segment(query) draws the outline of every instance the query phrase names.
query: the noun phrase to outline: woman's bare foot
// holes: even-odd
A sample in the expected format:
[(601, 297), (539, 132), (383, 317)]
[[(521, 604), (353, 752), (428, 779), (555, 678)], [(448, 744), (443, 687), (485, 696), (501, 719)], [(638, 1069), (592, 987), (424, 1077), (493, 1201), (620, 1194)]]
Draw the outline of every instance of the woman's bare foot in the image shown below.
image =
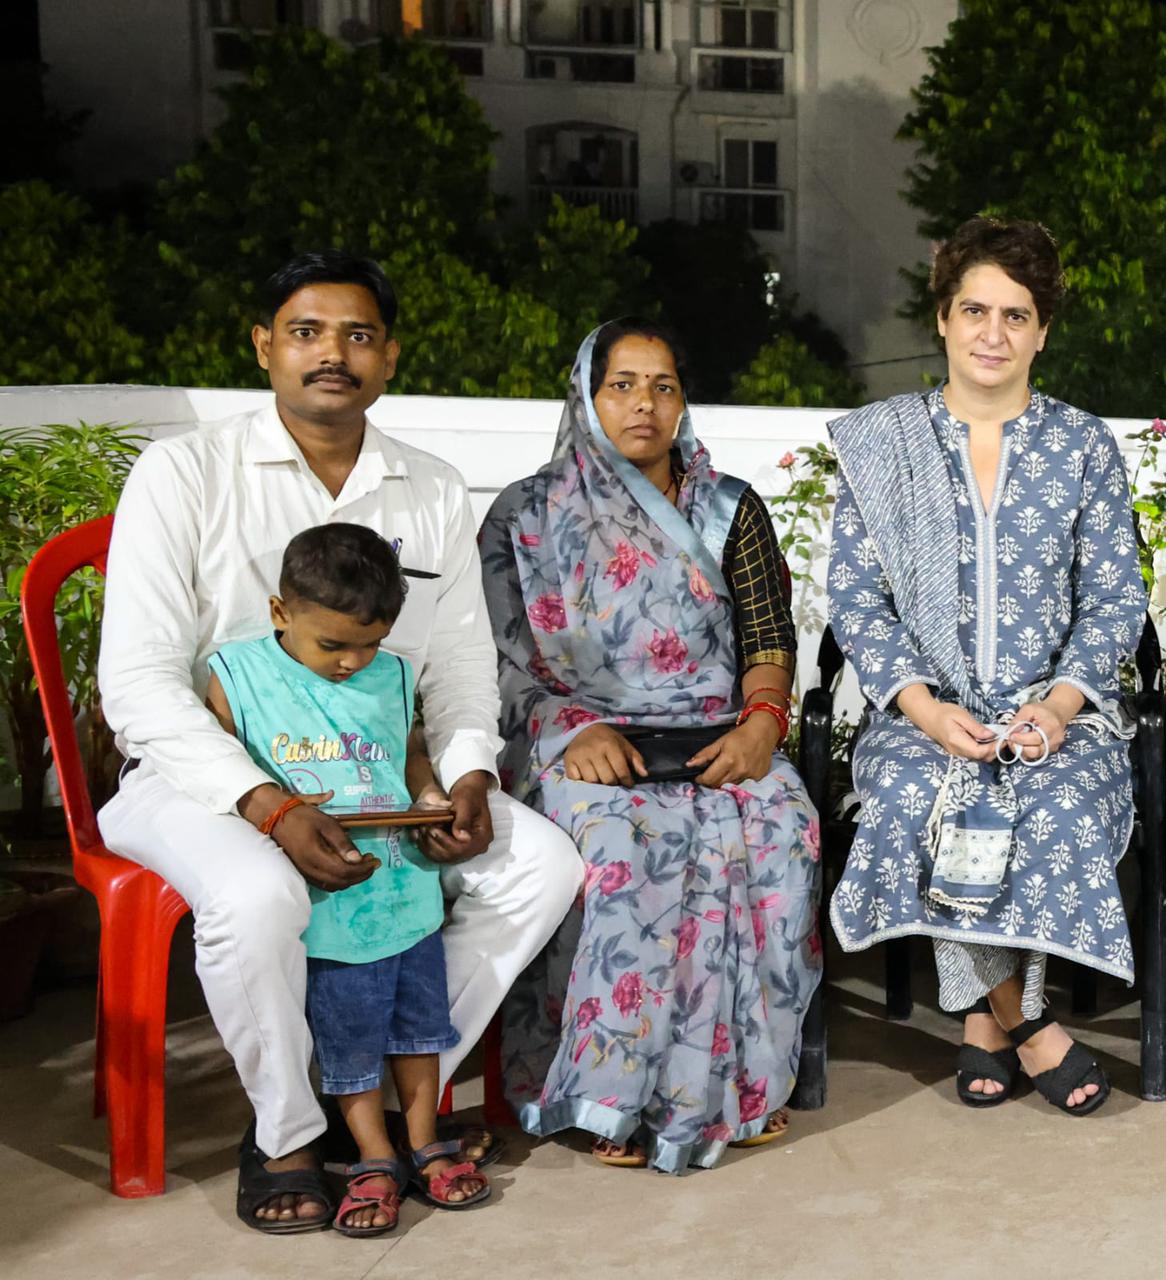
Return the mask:
[(730, 1141), (729, 1146), (735, 1148), (751, 1148), (763, 1146), (775, 1141), (782, 1136), (788, 1130), (790, 1121), (789, 1112), (784, 1108), (779, 1108), (768, 1114), (765, 1125), (761, 1131), (750, 1137)]
[(622, 1164), (631, 1167), (641, 1167), (647, 1164), (646, 1152), (642, 1145), (630, 1140), (621, 1144), (605, 1138), (596, 1138), (592, 1145), (592, 1155), (603, 1164)]
[[(1059, 1023), (1050, 1023), (1017, 1048), (1022, 1066), (1026, 1074), (1031, 1077), (1059, 1066), (1074, 1043)], [(1096, 1083), (1088, 1083), (1071, 1091), (1065, 1101), (1068, 1107), (1080, 1106), (1100, 1091)]]
[(769, 1114), (763, 1133), (777, 1135), (784, 1133), (789, 1128), (790, 1118), (789, 1111), (783, 1107)]
[[(1011, 1046), (1011, 1040), (992, 1014), (973, 1013), (966, 1015), (964, 1025), (964, 1043), (978, 1047), (993, 1053)], [(972, 1081), (967, 1087), (970, 1092), (993, 1096), (1004, 1091), (1005, 1085), (995, 1080), (979, 1078)]]
[[(303, 1193), (286, 1193), (275, 1196), (255, 1210), (254, 1216), (259, 1220), (287, 1222), (295, 1219), (308, 1220), (324, 1218), (329, 1213), (328, 1206), (311, 1196)], [(318, 1162), (309, 1147), (304, 1147), (279, 1158), (271, 1158), (265, 1161), (264, 1167), (267, 1171), (275, 1173), (319, 1169)]]

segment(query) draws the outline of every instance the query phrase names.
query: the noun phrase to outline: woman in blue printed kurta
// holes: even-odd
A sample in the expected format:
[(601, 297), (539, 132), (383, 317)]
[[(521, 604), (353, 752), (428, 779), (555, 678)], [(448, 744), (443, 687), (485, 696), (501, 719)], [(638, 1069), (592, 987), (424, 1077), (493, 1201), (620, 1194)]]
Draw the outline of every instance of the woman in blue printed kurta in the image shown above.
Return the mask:
[[(862, 801), (859, 829), (830, 910), (836, 934), (848, 952), (908, 934), (934, 938), (944, 1009), (992, 1012), (985, 998), (1012, 980), (1026, 1027), (1041, 1014), (1045, 957), (1055, 953), (1132, 982), (1132, 947), (1114, 873), (1133, 826), (1127, 718), (1119, 704), (1119, 667), (1135, 646), (1145, 611), (1126, 473), (1113, 435), (1097, 418), (1021, 385), (1028, 405), (999, 425), (996, 469), (978, 476), (972, 453), (991, 432), (960, 420), (950, 405), (990, 401), (983, 371), (998, 367), (977, 353), (1024, 346), (1004, 330), (1028, 323), (1044, 342), (1037, 315), (1015, 302), (989, 334), (987, 295), (1033, 297), (988, 255), (957, 273), (940, 319), (973, 335), (965, 350), (948, 349), (952, 381), (925, 396), (901, 396), (832, 425), (841, 466), (828, 582), (831, 622), (859, 677), (870, 717), (853, 753), (855, 784)], [(963, 708), (970, 735), (955, 749), (919, 728), (902, 697)], [(966, 1078), (959, 1093), (971, 1105), (1004, 1099), (1015, 1079), (1015, 1054), (1002, 1075), (972, 1053), (961, 1063), (980, 1085), (969, 1099)], [(1014, 752), (996, 745), (1018, 718), (1043, 724), (1051, 754), (1029, 729), (1010, 730), (1022, 760), (1003, 764)], [(1042, 708), (1049, 696), (1070, 706), (1063, 726)], [(887, 476), (905, 453), (910, 455), (902, 486)], [(1072, 1094), (1077, 1105), (1104, 1094), (1100, 1085)], [(981, 242), (1000, 226), (976, 219)]]

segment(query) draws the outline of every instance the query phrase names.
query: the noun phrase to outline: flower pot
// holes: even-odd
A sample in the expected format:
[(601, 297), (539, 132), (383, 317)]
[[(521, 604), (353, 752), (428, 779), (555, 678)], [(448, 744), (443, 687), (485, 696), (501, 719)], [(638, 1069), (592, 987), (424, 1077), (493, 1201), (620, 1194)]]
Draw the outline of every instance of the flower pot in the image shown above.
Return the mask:
[(66, 876), (40, 872), (31, 874), (13, 870), (0, 883), (0, 1021), (13, 1020), (30, 1012), (34, 1002), (36, 978), (43, 954), (60, 912), (80, 897), (80, 890)]

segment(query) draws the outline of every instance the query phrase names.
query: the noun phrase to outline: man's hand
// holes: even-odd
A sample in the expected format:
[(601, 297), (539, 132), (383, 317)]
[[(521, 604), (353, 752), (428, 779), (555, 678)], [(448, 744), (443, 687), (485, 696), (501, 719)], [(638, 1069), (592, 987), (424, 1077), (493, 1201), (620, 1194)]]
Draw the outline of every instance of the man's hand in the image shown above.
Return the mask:
[(727, 784), (737, 784), (745, 780), (762, 780), (770, 771), (773, 752), (777, 749), (781, 728), (777, 718), (763, 711), (758, 711), (751, 714), (744, 723), (731, 729), (718, 739), (697, 753), (687, 762), (690, 767), (705, 767), (695, 780), (700, 786), (717, 787)]
[[(492, 778), (486, 771), (473, 771), (462, 776), (450, 789), (448, 800), (455, 812), (452, 828), (427, 827), (418, 833), (418, 842), (424, 853), (434, 862), (446, 864), (460, 863), (486, 851), (493, 838), (493, 829), (488, 804), (489, 789)], [(426, 803), (438, 803), (438, 796), (426, 797)]]
[(564, 753), (565, 773), (570, 780), (613, 786), (618, 783), (629, 787), (635, 784), (633, 772), (646, 779), (647, 770), (640, 752), (621, 734), (609, 724), (595, 723), (577, 733)]
[[(289, 810), (276, 825), (271, 837), (279, 845), (308, 884), (327, 891), (341, 890), (364, 881), (382, 864), (372, 854), (361, 854), (337, 821), (318, 808), (334, 795), (329, 792), (301, 796), (304, 803)], [(245, 794), (236, 804), (240, 815), (257, 827), (287, 799), (287, 794), (275, 784), (260, 786)]]

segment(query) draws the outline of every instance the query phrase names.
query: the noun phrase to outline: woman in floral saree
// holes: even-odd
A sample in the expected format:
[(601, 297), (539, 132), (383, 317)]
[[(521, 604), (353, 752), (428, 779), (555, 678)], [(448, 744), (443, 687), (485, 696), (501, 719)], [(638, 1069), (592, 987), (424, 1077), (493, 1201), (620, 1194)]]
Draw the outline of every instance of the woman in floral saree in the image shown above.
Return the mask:
[[(803, 1017), (820, 977), (818, 823), (800, 780), (779, 749), (787, 728), (795, 635), (781, 591), (781, 558), (765, 506), (743, 482), (715, 473), (691, 430), (675, 343), (658, 325), (627, 319), (602, 326), (580, 348), (552, 461), (499, 495), (482, 529), (482, 557), (488, 603), (500, 659), (504, 784), (573, 835), (588, 869), (580, 904), (513, 991), (504, 1012), (504, 1064), (509, 1095), (527, 1131), (541, 1136), (575, 1126), (596, 1135), (594, 1153), (607, 1163), (646, 1164), (667, 1172), (714, 1165), (730, 1142), (762, 1143), (780, 1134), (798, 1065)], [(696, 780), (646, 782), (645, 758), (621, 729), (696, 727), (722, 729), (688, 760)]]

